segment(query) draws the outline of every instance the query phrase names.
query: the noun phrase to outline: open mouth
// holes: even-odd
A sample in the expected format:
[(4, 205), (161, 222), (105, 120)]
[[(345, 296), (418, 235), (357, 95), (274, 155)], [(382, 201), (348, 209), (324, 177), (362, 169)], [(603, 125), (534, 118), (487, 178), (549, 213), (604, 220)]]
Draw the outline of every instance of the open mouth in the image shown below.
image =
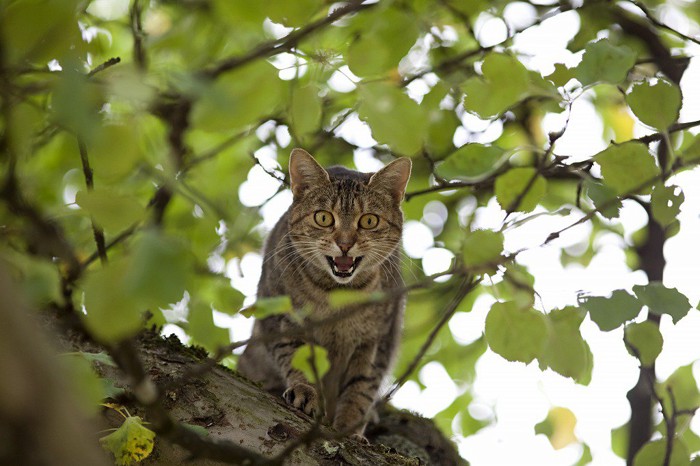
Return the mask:
[(363, 257), (340, 256), (336, 257), (326, 256), (327, 261), (328, 261), (334, 276), (346, 278), (352, 276)]

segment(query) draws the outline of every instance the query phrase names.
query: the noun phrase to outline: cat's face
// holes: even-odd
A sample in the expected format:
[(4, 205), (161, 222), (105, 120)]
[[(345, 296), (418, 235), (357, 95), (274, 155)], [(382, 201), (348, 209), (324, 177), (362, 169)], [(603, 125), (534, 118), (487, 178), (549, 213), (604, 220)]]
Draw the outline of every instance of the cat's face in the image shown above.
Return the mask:
[(308, 265), (312, 265), (315, 271), (331, 276), (337, 283), (347, 284), (359, 277), (375, 271), (380, 267), (389, 267), (384, 262), (393, 254), (401, 239), (403, 216), (399, 206), (410, 174), (410, 159), (398, 159), (375, 174), (365, 174), (341, 168), (332, 168), (327, 171), (320, 167), (310, 155), (296, 148), (290, 160), (291, 185), (294, 196), (289, 224), (290, 237), (296, 249)]

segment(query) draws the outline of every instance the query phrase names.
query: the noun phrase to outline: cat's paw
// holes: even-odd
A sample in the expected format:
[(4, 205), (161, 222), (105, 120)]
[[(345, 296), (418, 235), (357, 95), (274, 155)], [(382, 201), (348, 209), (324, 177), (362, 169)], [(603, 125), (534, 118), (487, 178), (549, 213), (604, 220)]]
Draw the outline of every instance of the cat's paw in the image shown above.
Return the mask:
[(314, 387), (303, 383), (299, 383), (288, 388), (282, 395), (286, 402), (290, 405), (302, 411), (306, 414), (313, 417), (319, 412), (319, 397)]
[(368, 439), (363, 435), (358, 433), (357, 433), (350, 435), (350, 439), (351, 439), (358, 442), (363, 445), (369, 445), (370, 443)]

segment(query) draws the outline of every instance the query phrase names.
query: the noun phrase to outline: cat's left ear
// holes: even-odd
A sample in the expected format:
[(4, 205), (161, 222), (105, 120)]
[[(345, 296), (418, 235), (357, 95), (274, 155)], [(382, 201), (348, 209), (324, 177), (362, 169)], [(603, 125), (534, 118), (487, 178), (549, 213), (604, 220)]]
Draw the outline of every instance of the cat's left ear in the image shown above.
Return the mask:
[(400, 203), (404, 199), (405, 191), (411, 172), (412, 163), (409, 158), (402, 157), (395, 160), (371, 176), (369, 182), (369, 186), (376, 189), (384, 189), (388, 191), (396, 201)]

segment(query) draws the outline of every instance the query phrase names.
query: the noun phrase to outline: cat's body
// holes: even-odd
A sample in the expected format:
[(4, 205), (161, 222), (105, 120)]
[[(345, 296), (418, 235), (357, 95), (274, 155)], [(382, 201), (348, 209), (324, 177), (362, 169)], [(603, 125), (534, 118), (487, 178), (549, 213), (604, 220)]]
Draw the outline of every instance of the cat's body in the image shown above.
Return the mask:
[(310, 313), (305, 325), (298, 326), (289, 315), (274, 316), (256, 322), (252, 340), (239, 360), (239, 370), (250, 379), (262, 383), (267, 390), (283, 394), (288, 403), (309, 414), (319, 413), (321, 398), (301, 372), (291, 367), (291, 359), (297, 347), (309, 342), (325, 347), (331, 367), (322, 380), (326, 418), (339, 430), (361, 436), (370, 410), (375, 400), (380, 384), (391, 368), (399, 342), (405, 303), (400, 293), (386, 300), (354, 308), (332, 309), (328, 303), (329, 292), (338, 289), (356, 289), (369, 293), (396, 290), (402, 286), (399, 263), (399, 247), (403, 217), (399, 207), (410, 172), (410, 160), (399, 159), (375, 174), (360, 173), (340, 167), (324, 170), (305, 152), (295, 148), (290, 159), (291, 188), (294, 194), (293, 204), (274, 227), (266, 242), (262, 274), (258, 289), (258, 297), (289, 296), (295, 309), (308, 309)]

